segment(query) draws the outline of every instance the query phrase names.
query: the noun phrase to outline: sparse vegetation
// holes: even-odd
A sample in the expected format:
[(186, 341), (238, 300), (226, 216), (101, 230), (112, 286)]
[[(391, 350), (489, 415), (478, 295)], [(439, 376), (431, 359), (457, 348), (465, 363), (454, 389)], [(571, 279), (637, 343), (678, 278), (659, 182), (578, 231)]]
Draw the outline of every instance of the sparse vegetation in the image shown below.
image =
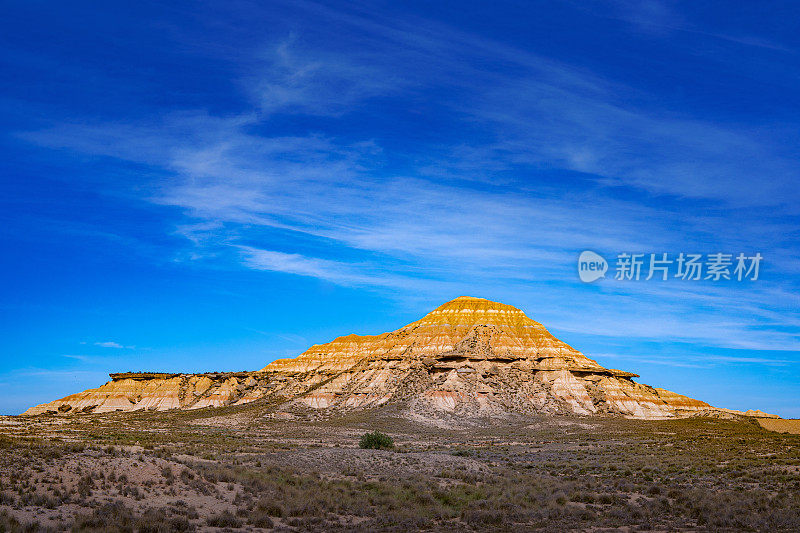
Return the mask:
[(394, 448), (394, 440), (389, 436), (376, 430), (370, 433), (366, 433), (362, 435), (359, 441), (359, 447), (363, 449), (389, 449)]
[(242, 526), (243, 522), (228, 510), (222, 512), (208, 517), (206, 521), (207, 525), (214, 527), (225, 528), (238, 528)]
[[(357, 413), (324, 420), (284, 423), (250, 417), (226, 426), (175, 413), (136, 413), (78, 418), (66, 423), (35, 419), (11, 436), (0, 433), (0, 531), (189, 531), (208, 528), (293, 528), (306, 531), (449, 529), (481, 531), (594, 529), (772, 531), (800, 531), (800, 436), (774, 434), (747, 422), (704, 419), (647, 422), (618, 419), (542, 418), (513, 420), (503, 425), (445, 429), (395, 419), (371, 420)], [(353, 433), (377, 422), (394, 429), (403, 453), (365, 453), (352, 447)]]

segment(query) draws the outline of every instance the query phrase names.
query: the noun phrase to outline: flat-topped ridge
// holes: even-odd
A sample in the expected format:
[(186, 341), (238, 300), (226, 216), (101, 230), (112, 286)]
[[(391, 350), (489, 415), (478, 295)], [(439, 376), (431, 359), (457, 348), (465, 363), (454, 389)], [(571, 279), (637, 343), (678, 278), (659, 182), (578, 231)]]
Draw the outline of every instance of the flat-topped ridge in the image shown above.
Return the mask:
[(463, 418), (490, 416), (510, 411), (518, 413), (571, 413), (581, 415), (620, 415), (633, 418), (668, 418), (684, 416), (770, 416), (757, 411), (741, 412), (714, 408), (705, 402), (633, 381), (639, 375), (628, 371), (606, 368), (557, 338), (516, 307), (477, 297), (460, 296), (435, 308), (420, 319), (391, 332), (374, 335), (344, 335), (326, 343), (313, 345), (297, 357), (276, 360), (258, 372), (209, 372), (196, 374), (142, 371), (111, 373), (111, 381), (100, 387), (31, 408), (26, 414), (56, 413), (63, 414), (141, 410), (193, 409), (244, 404), (260, 399), (291, 409), (358, 409), (375, 408), (391, 402), (417, 417), (457, 416)]

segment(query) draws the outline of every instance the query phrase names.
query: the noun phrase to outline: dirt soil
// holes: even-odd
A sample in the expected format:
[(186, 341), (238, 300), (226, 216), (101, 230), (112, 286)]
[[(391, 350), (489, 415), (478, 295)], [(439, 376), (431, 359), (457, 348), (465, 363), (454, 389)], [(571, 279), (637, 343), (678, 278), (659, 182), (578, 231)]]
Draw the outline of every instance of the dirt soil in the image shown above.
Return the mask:
[[(0, 417), (0, 531), (478, 531), (698, 531), (799, 531), (800, 523), (800, 436), (768, 431), (752, 420), (691, 419), (652, 421), (579, 417), (526, 417), (461, 421), (410, 421), (391, 409), (326, 416), (311, 412), (280, 413), (272, 405), (258, 404), (190, 412), (120, 413), (66, 417)], [(395, 443), (392, 449), (360, 449), (359, 437), (374, 429), (390, 435)]]

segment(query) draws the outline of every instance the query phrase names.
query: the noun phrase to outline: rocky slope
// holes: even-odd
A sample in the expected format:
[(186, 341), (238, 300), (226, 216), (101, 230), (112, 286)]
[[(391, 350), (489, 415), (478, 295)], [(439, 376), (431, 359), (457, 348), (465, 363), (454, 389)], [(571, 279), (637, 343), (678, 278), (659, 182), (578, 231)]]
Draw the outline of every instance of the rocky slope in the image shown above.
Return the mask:
[(472, 297), (460, 297), (441, 306), (419, 320), (397, 330), (379, 335), (348, 335), (323, 345), (315, 345), (296, 358), (277, 360), (256, 373), (162, 374), (134, 373), (112, 374), (112, 380), (103, 386), (30, 408), (25, 414), (125, 411), (143, 409), (189, 409), (247, 403), (263, 397), (284, 404), (285, 408), (345, 409), (370, 408), (394, 402), (412, 416), (452, 415), (470, 417), (510, 412), (576, 413), (581, 415), (612, 414), (636, 418), (667, 418), (703, 414), (719, 416), (743, 413), (714, 408), (702, 401), (632, 381), (637, 374), (603, 367), (552, 335), (543, 326), (512, 306)]

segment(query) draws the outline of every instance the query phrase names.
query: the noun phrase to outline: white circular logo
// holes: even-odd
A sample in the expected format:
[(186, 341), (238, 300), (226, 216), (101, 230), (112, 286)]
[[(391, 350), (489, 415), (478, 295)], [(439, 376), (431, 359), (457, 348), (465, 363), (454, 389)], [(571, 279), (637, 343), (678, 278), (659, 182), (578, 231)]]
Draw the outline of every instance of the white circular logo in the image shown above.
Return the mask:
[(582, 282), (589, 283), (604, 277), (608, 269), (608, 265), (605, 259), (595, 252), (586, 250), (582, 252), (578, 259), (578, 273)]

